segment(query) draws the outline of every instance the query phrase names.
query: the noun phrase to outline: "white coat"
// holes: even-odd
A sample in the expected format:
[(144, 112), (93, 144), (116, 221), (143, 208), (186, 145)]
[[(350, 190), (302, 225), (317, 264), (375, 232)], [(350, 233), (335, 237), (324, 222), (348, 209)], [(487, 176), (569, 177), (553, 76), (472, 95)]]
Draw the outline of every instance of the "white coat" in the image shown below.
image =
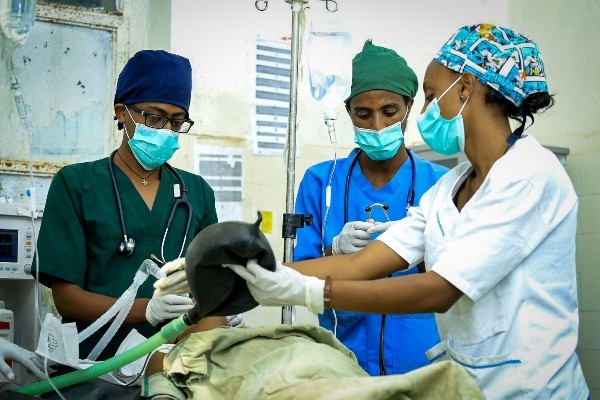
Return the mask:
[(494, 164), (481, 186), (459, 213), (452, 199), (473, 168), (469, 162), (462, 163), (447, 174), (421, 198), (420, 206), (411, 209), (408, 217), (391, 227), (378, 238), (412, 265), (424, 258), (427, 270), (437, 273), (465, 294), (447, 312), (435, 315), (443, 344), (439, 359), (450, 358), (464, 366), (477, 381), (487, 399), (521, 398), (536, 399), (587, 399), (589, 392), (575, 351), (578, 335), (578, 310), (575, 265), (575, 242), (578, 199), (565, 170), (554, 155), (530, 136), (520, 140)]

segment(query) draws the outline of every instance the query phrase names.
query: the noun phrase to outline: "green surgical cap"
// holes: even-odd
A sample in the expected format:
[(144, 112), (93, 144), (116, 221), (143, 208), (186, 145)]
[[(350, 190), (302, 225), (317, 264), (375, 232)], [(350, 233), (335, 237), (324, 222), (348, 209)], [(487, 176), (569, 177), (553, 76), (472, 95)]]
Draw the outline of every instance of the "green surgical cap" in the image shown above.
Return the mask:
[(364, 45), (362, 51), (353, 58), (352, 69), (352, 79), (351, 92), (346, 102), (356, 95), (371, 90), (384, 90), (414, 98), (418, 89), (418, 80), (416, 74), (408, 65), (404, 58), (399, 55), (394, 51), (390, 49), (372, 44), (371, 40), (367, 40)]

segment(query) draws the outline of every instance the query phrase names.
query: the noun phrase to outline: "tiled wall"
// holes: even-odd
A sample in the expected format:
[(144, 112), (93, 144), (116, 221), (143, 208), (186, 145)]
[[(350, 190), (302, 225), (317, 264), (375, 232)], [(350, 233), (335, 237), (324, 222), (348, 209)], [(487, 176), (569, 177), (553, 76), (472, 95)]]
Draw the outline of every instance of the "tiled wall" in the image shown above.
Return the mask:
[[(536, 123), (532, 130), (534, 135), (544, 144), (569, 148), (570, 152), (565, 166), (579, 197), (577, 240), (577, 271), (580, 319), (580, 332), (577, 350), (592, 399), (600, 399), (600, 115), (597, 111), (600, 84), (586, 65), (600, 63), (600, 46), (595, 42), (588, 44), (588, 37), (598, 37), (598, 25), (600, 21), (600, 2), (593, 0), (582, 0), (566, 2), (561, 0), (509, 0), (509, 22), (515, 29), (525, 32), (537, 40), (543, 54), (548, 76), (550, 91), (556, 95), (554, 108), (536, 118)], [(586, 54), (591, 54), (592, 59), (587, 59), (585, 63), (572, 62), (581, 58)], [(558, 30), (552, 28), (559, 20), (564, 29)]]
[(579, 212), (577, 242), (577, 268), (580, 314), (580, 332), (577, 352), (579, 356), (586, 379), (591, 392), (591, 399), (600, 399), (600, 263), (600, 158), (596, 155), (588, 155), (586, 156), (575, 156), (568, 159), (567, 168), (579, 196)]

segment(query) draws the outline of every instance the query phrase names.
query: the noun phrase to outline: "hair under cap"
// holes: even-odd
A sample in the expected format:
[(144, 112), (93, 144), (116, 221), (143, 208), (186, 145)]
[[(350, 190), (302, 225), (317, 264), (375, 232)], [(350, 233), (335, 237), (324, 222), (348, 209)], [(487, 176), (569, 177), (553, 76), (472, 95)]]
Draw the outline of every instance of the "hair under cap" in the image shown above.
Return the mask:
[(155, 102), (179, 106), (189, 113), (189, 109), (191, 97), (192, 77), (191, 65), (187, 58), (161, 50), (143, 50), (136, 53), (125, 65), (118, 78), (114, 103), (131, 104), (146, 102)]
[(545, 72), (541, 54), (536, 43), (526, 36), (509, 29), (489, 24), (479, 24), (461, 27), (440, 49), (434, 60), (447, 67), (457, 72), (462, 73), (468, 72), (474, 75), (481, 83), (489, 86), (496, 90), (518, 107), (529, 94), (540, 92), (548, 92)]
[(363, 46), (362, 51), (353, 58), (352, 65), (352, 77), (351, 92), (346, 102), (358, 94), (372, 90), (386, 90), (400, 95), (407, 96), (412, 99), (416, 95), (418, 88), (418, 80), (416, 74), (408, 65), (404, 58), (399, 55), (393, 50), (383, 47), (374, 45), (371, 40), (367, 40)]

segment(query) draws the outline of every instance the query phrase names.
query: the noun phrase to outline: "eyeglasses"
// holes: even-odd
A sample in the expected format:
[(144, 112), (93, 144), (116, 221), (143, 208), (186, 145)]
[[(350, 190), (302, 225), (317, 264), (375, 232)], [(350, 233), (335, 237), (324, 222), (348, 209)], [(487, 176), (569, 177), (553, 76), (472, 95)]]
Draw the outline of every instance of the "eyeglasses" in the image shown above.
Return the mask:
[(179, 118), (169, 118), (163, 115), (157, 114), (149, 113), (140, 109), (134, 105), (128, 105), (127, 107), (132, 110), (141, 115), (145, 118), (144, 124), (149, 127), (159, 129), (163, 128), (167, 122), (170, 122), (171, 130), (178, 133), (188, 133), (194, 123), (191, 119)]

